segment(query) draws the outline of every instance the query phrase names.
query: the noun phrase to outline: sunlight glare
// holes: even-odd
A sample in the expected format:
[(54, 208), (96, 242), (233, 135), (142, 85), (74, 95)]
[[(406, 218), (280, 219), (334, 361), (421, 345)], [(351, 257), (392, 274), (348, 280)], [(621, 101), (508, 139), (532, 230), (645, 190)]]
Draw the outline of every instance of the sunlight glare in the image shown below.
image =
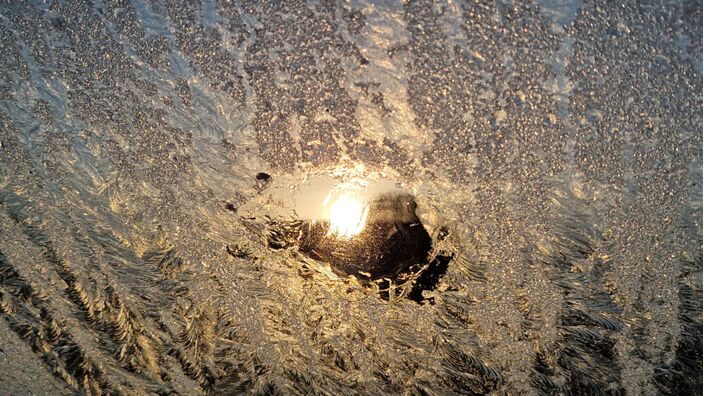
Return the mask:
[[(329, 208), (329, 219), (330, 225), (327, 234), (328, 236), (335, 235), (339, 237), (348, 239), (360, 233), (364, 229), (369, 211), (369, 207), (365, 205), (360, 198), (352, 194), (343, 192), (332, 203)], [(329, 195), (324, 202), (325, 207), (329, 204), (332, 199)]]

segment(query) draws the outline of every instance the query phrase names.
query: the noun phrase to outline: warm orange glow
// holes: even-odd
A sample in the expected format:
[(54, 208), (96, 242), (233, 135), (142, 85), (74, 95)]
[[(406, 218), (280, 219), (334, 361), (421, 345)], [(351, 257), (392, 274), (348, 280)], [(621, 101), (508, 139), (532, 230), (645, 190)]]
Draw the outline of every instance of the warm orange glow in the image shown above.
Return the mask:
[(327, 235), (334, 235), (343, 238), (350, 238), (360, 233), (363, 229), (366, 223), (367, 217), (369, 212), (369, 208), (360, 197), (352, 192), (344, 191), (333, 197), (333, 193), (329, 194), (322, 204), (327, 208), (329, 217), (329, 227)]

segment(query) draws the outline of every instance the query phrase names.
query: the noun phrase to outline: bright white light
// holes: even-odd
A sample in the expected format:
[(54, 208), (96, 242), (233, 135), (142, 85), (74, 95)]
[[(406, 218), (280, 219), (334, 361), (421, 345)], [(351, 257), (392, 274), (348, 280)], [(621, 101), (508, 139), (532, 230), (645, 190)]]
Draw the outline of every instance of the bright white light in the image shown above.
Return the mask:
[(367, 217), (369, 212), (369, 208), (360, 197), (351, 192), (342, 191), (334, 197), (332, 192), (326, 198), (323, 203), (328, 208), (329, 222), (328, 236), (333, 235), (343, 238), (350, 238), (360, 233), (363, 229), (366, 223)]

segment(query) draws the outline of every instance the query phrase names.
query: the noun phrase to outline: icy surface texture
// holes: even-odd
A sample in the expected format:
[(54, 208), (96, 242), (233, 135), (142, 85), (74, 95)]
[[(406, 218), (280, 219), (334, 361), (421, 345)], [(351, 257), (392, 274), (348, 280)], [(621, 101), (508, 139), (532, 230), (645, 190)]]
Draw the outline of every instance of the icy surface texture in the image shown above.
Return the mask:
[[(0, 322), (0, 394), (48, 393), (171, 394), (585, 394), (680, 395), (701, 393), (702, 189), (702, 5), (696, 1), (515, 1), (389, 2), (173, 0), (0, 1)], [(269, 248), (269, 223), (285, 221), (293, 204), (280, 198), (312, 176), (390, 178), (416, 197), (419, 216), (432, 236), (447, 233), (442, 252), (453, 258), (434, 290), (412, 298), (385, 298), (349, 279), (333, 279), (312, 268), (294, 247)]]

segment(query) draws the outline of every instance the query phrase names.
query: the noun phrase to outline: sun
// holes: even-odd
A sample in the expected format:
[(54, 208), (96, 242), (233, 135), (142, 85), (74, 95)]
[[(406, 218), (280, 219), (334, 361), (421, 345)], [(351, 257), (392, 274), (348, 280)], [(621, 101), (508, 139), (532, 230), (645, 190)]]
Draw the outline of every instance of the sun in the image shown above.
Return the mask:
[(358, 234), (364, 229), (369, 211), (369, 208), (361, 198), (352, 192), (346, 192), (344, 191), (335, 197), (331, 197), (332, 193), (327, 197), (323, 203), (328, 209), (329, 221), (329, 228), (327, 234), (329, 236), (335, 236), (348, 239)]

